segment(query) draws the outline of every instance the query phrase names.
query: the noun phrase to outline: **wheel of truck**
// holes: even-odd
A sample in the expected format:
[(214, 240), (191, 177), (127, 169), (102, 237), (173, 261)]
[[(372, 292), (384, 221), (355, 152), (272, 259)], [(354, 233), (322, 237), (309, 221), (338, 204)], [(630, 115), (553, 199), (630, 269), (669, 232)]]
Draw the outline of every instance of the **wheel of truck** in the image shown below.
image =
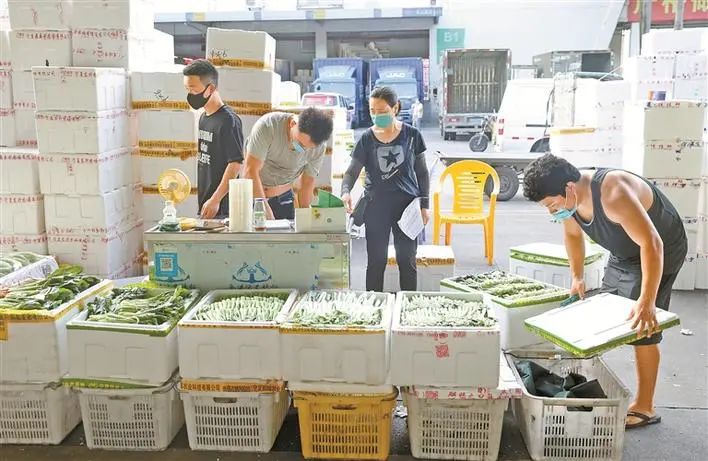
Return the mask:
[(456, 141), (457, 139), (457, 134), (454, 132), (450, 132), (449, 135), (450, 140), (452, 141)]
[[(501, 201), (507, 201), (513, 198), (518, 193), (519, 185), (518, 174), (513, 168), (506, 166), (498, 166), (494, 168), (496, 170), (500, 180), (500, 190), (496, 200)], [(491, 177), (489, 177), (486, 182), (485, 187), (485, 194), (489, 197), (493, 189), (493, 181)]]
[(447, 141), (451, 140), (451, 133), (449, 132), (443, 132), (443, 138), (446, 142)]
[(530, 151), (533, 153), (545, 153), (550, 151), (549, 140), (548, 136), (544, 138), (540, 139), (533, 144)]
[(472, 152), (485, 152), (488, 147), (489, 143), (489, 138), (483, 133), (479, 133), (472, 136), (469, 141), (469, 147)]

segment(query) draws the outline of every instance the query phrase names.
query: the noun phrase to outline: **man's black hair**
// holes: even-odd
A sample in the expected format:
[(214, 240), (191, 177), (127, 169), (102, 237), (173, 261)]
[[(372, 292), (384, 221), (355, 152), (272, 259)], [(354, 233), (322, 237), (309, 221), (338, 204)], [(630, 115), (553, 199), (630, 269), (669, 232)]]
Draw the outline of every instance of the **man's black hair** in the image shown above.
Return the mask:
[(333, 130), (333, 121), (331, 116), (329, 113), (322, 110), (311, 107), (304, 110), (298, 117), (298, 130), (303, 133), (309, 135), (313, 143), (320, 145), (329, 139)]
[(525, 171), (523, 184), (524, 188), (524, 196), (531, 201), (538, 202), (547, 197), (559, 195), (565, 197), (565, 189), (568, 182), (576, 182), (580, 180), (581, 176), (580, 171), (565, 159), (557, 157), (551, 154), (547, 154), (531, 162)]
[(198, 76), (204, 85), (212, 84), (216, 87), (218, 87), (218, 72), (214, 65), (205, 59), (195, 60), (183, 69), (183, 76)]
[(400, 111), (399, 99), (396, 92), (393, 88), (384, 86), (376, 87), (371, 91), (369, 98), (381, 99), (384, 100), (388, 106), (394, 109), (396, 116)]

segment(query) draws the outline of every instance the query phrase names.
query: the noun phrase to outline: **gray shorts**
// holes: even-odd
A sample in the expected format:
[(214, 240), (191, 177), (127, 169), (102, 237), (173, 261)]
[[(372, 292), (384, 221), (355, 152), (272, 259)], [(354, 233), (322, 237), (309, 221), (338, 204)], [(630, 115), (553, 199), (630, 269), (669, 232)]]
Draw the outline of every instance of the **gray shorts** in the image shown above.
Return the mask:
[[(611, 293), (623, 297), (634, 300), (638, 299), (641, 293), (642, 275), (640, 270), (636, 269), (626, 269), (611, 263), (606, 267), (602, 285), (601, 292)], [(670, 274), (663, 274), (659, 285), (656, 302), (656, 307), (668, 311), (671, 297), (672, 287), (677, 277), (678, 271)], [(660, 343), (663, 337), (661, 331), (649, 337), (640, 339), (629, 344), (633, 345), (648, 345)]]

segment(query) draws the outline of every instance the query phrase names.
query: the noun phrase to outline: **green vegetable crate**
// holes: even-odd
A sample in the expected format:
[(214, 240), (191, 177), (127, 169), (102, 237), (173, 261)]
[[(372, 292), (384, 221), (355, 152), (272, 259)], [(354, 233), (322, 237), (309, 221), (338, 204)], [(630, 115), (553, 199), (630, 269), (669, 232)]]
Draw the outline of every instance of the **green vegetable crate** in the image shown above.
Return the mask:
[(285, 320), (297, 298), (296, 290), (272, 289), (254, 290), (211, 290), (196, 306), (191, 309), (179, 323), (179, 366), (182, 379), (221, 379), (225, 380), (278, 379), (282, 377), (280, 350), (280, 339), (279, 324)]
[(501, 332), (501, 349), (506, 350), (528, 348), (543, 350), (553, 349), (553, 345), (527, 330), (523, 324), (526, 319), (559, 307), (561, 303), (569, 297), (569, 290), (524, 277), (501, 271), (493, 271), (488, 273), (460, 276), (441, 281), (441, 290), (482, 294), (493, 309), (500, 324)]
[(0, 287), (6, 287), (14, 285), (28, 279), (41, 279), (46, 277), (58, 268), (56, 261), (53, 257), (45, 256), (29, 252), (13, 252), (0, 254)]
[(130, 387), (161, 386), (170, 378), (178, 367), (178, 336), (176, 326), (181, 317), (199, 300), (199, 291), (180, 288), (153, 288), (138, 285), (112, 289), (110, 293), (96, 299), (81, 313), (67, 325), (69, 350), (69, 379), (82, 382), (87, 387), (93, 380), (97, 387), (113, 386), (117, 388)]
[(475, 293), (427, 292), (404, 292), (397, 293), (391, 332), (391, 355), (396, 359), (391, 361), (390, 379), (393, 385), (408, 386), (470, 387), (475, 386), (496, 388), (499, 384), (500, 358), (500, 328), (492, 310), (482, 294)]

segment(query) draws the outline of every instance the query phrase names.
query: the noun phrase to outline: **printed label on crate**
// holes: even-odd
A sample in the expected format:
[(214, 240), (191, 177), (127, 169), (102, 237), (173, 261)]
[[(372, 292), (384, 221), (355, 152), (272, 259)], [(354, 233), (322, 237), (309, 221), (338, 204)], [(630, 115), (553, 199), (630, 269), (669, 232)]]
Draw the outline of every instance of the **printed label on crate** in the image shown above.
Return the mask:
[(49, 40), (53, 41), (62, 40), (70, 40), (72, 32), (68, 31), (15, 31), (15, 35), (17, 39), (38, 40)]
[(5, 319), (1, 318), (0, 319), (0, 341), (7, 341), (8, 339), (8, 330), (9, 326), (7, 321)]
[[(190, 108), (187, 102), (181, 101), (172, 101), (165, 99), (159, 99), (155, 101), (147, 100), (132, 100), (132, 109), (160, 109), (183, 110), (189, 110)], [(160, 98), (160, 92), (156, 90), (155, 95), (158, 98)]]
[[(143, 194), (155, 195), (159, 195), (159, 190), (157, 187), (151, 186), (142, 186), (142, 190)], [(197, 195), (198, 190), (197, 187), (192, 187), (190, 193), (190, 195)]]
[(520, 386), (514, 388), (502, 389), (493, 389), (482, 387), (462, 389), (441, 389), (421, 388), (414, 386), (408, 389), (408, 393), (422, 399), (439, 400), (501, 400), (522, 398), (523, 392)]
[(155, 158), (177, 158), (183, 161), (185, 161), (191, 158), (196, 158), (197, 154), (196, 149), (159, 149), (139, 148), (139, 155), (144, 157)]
[(146, 389), (157, 388), (160, 386), (153, 386), (135, 383), (115, 381), (109, 381), (67, 377), (61, 379), (62, 384), (68, 387), (83, 389), (102, 389), (111, 390), (134, 389)]
[(262, 116), (273, 111), (273, 106), (269, 103), (260, 103), (244, 101), (230, 100), (226, 100), (225, 103), (230, 106), (237, 110), (238, 115)]
[(210, 392), (282, 392), (285, 388), (285, 383), (281, 381), (251, 382), (239, 382), (195, 380), (182, 380), (179, 387), (183, 391)]
[(197, 149), (197, 143), (189, 141), (158, 140), (151, 140), (147, 141), (139, 141), (137, 145), (141, 148), (145, 148), (184, 149)]
[(256, 60), (243, 59), (227, 58), (225, 50), (211, 49), (208, 57), (207, 58), (214, 66), (223, 66), (243, 68), (263, 69), (272, 70), (271, 67), (262, 61)]

